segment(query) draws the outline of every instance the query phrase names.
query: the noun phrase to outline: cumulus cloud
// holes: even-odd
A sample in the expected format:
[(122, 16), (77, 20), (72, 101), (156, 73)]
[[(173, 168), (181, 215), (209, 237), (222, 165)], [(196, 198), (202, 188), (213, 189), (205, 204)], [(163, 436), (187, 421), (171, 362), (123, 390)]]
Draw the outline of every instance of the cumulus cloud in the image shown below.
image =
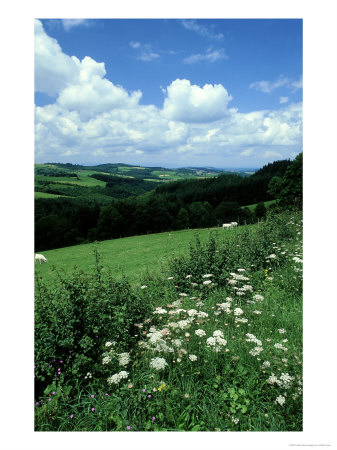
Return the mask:
[(203, 61), (205, 61), (213, 63), (218, 60), (225, 59), (227, 59), (227, 55), (225, 54), (225, 50), (222, 48), (218, 50), (213, 50), (210, 48), (203, 54), (199, 53), (190, 55), (190, 56), (183, 59), (183, 62), (187, 64), (192, 64), (197, 63)]
[(195, 20), (181, 20), (180, 22), (184, 28), (188, 30), (193, 31), (206, 38), (217, 40), (222, 40), (225, 36), (221, 33), (215, 33), (211, 28), (207, 27), (204, 25), (200, 25), (200, 21), (199, 23)]
[(180, 121), (188, 123), (212, 122), (224, 117), (227, 111), (227, 104), (232, 98), (221, 84), (215, 85), (205, 84), (202, 88), (196, 85), (191, 85), (190, 81), (185, 79), (177, 79), (170, 84), (167, 88), (167, 97), (164, 102), (163, 112), (163, 116), (171, 120)]
[(48, 36), (44, 30), (42, 24), (39, 20), (35, 20), (34, 24), (35, 34), (35, 90), (53, 96), (60, 92), (67, 84), (77, 76), (78, 70), (74, 59), (63, 53), (61, 48), (56, 40)]
[(280, 99), (280, 104), (283, 104), (288, 102), (289, 100), (289, 98), (287, 97), (281, 96)]
[(87, 56), (81, 60), (64, 54), (57, 41), (46, 35), (40, 22), (35, 21), (36, 44), (35, 77), (37, 90), (55, 96), (55, 103), (35, 108), (35, 151), (37, 161), (74, 162), (114, 162), (119, 161), (149, 165), (161, 160), (161, 164), (192, 165), (218, 165), (220, 160), (225, 167), (227, 161), (231, 166), (253, 161), (266, 162), (279, 158), (288, 158), (302, 150), (302, 104), (287, 104), (279, 110), (264, 110), (241, 113), (233, 108), (227, 109), (232, 97), (221, 84), (192, 85), (188, 79), (177, 79), (165, 88), (161, 88), (164, 95), (163, 108), (140, 104), (141, 91), (129, 92), (121, 86), (116, 85), (106, 78), (105, 64)]

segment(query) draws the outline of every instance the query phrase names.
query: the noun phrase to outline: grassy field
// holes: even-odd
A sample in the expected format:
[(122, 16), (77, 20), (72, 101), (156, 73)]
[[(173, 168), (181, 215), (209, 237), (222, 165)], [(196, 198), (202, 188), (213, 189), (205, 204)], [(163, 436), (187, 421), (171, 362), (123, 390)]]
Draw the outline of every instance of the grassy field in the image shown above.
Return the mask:
[(52, 194), (41, 192), (35, 192), (34, 195), (35, 199), (44, 198), (50, 199), (55, 198), (62, 197), (66, 197), (68, 196)]
[[(110, 268), (115, 275), (120, 276), (125, 275), (131, 280), (135, 282), (142, 278), (147, 272), (156, 273), (161, 272), (169, 259), (175, 256), (181, 256), (188, 250), (190, 241), (193, 241), (196, 234), (200, 236), (200, 241), (205, 241), (209, 236), (212, 231), (221, 236), (227, 236), (233, 233), (238, 233), (246, 227), (242, 226), (235, 230), (223, 230), (219, 228), (186, 230), (130, 237), (100, 242), (98, 245), (98, 249), (103, 258), (103, 265), (105, 269)], [(85, 270), (91, 270), (94, 266), (93, 243), (45, 251), (40, 252), (49, 259), (47, 264), (35, 264), (36, 270), (42, 275), (44, 279), (53, 280), (56, 276), (52, 268), (60, 269), (70, 273), (75, 265), (79, 268)]]
[[(263, 202), (266, 208), (268, 208), (268, 207), (276, 202), (276, 200), (269, 200), (271, 201), (267, 201)], [(254, 211), (257, 205), (257, 203), (255, 204), (247, 205), (246, 207), (252, 212)]]

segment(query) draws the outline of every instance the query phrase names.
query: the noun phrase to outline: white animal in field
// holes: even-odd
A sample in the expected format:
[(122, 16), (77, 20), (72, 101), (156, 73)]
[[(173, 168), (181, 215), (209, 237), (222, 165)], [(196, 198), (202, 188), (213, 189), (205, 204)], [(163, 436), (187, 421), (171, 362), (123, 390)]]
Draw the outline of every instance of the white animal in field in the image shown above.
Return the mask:
[(40, 265), (41, 263), (41, 261), (46, 262), (48, 262), (48, 259), (44, 256), (41, 254), (35, 254), (35, 261), (39, 261)]
[(224, 229), (228, 229), (232, 228), (232, 224), (230, 223), (226, 223), (222, 225), (223, 230)]
[(237, 227), (238, 225), (238, 223), (236, 222), (231, 222), (232, 227)]

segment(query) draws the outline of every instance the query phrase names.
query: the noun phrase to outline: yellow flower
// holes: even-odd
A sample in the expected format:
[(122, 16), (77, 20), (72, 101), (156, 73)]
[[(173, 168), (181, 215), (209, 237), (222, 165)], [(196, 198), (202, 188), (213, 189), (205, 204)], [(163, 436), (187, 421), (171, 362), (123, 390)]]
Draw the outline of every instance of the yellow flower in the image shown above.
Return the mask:
[(166, 384), (165, 383), (163, 384), (162, 385), (158, 387), (158, 391), (162, 391), (161, 390), (166, 388)]

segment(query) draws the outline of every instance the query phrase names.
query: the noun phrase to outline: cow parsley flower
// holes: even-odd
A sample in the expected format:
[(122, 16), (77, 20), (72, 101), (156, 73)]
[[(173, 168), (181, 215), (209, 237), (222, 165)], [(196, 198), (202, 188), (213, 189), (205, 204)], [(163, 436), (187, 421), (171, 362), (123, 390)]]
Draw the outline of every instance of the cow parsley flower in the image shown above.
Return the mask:
[(193, 362), (197, 360), (197, 356), (192, 354), (190, 354), (189, 357), (189, 359)]
[(280, 395), (280, 396), (277, 397), (275, 401), (277, 403), (281, 405), (282, 406), (285, 402), (286, 398), (285, 400), (285, 397), (284, 397)]
[(251, 349), (249, 353), (253, 356), (258, 356), (263, 350), (263, 348), (259, 346), (256, 347), (255, 346), (252, 350)]
[(278, 331), (281, 335), (282, 334), (286, 333), (286, 330), (284, 329), (278, 329)]
[(205, 285), (207, 285), (212, 283), (212, 281), (211, 280), (207, 280), (202, 283)]
[(195, 334), (200, 337), (205, 336), (206, 334), (206, 332), (205, 331), (201, 329), (197, 329), (196, 331), (195, 329)]
[(255, 294), (253, 297), (253, 299), (255, 299), (257, 301), (263, 301), (264, 299), (264, 297), (263, 296), (259, 294)]
[(234, 315), (237, 316), (241, 315), (243, 314), (243, 310), (240, 308), (235, 308), (234, 311)]
[(213, 337), (219, 337), (223, 338), (224, 336), (223, 332), (220, 330), (215, 330), (213, 333)]
[(107, 380), (109, 384), (118, 384), (121, 379), (124, 379), (128, 377), (129, 373), (125, 371), (122, 371), (118, 373), (113, 375)]
[(216, 338), (212, 337), (210, 337), (206, 340), (207, 346), (215, 346), (216, 344)]
[(268, 367), (270, 367), (270, 362), (268, 361), (264, 361), (262, 365), (263, 370), (264, 369)]
[(155, 369), (158, 370), (164, 369), (166, 365), (167, 366), (168, 365), (165, 359), (164, 358), (156, 357), (157, 358), (152, 358), (150, 362), (150, 367)]
[(108, 364), (111, 360), (112, 359), (108, 356), (105, 356), (102, 361), (103, 366), (104, 365)]
[(214, 276), (211, 274), (206, 274), (201, 277), (205, 278), (208, 278)]
[(164, 309), (160, 307), (157, 307), (155, 311), (154, 310), (153, 314), (163, 314), (167, 313), (167, 310)]
[(129, 353), (122, 353), (118, 355), (119, 364), (120, 366), (124, 366), (128, 365), (130, 361), (130, 357)]

